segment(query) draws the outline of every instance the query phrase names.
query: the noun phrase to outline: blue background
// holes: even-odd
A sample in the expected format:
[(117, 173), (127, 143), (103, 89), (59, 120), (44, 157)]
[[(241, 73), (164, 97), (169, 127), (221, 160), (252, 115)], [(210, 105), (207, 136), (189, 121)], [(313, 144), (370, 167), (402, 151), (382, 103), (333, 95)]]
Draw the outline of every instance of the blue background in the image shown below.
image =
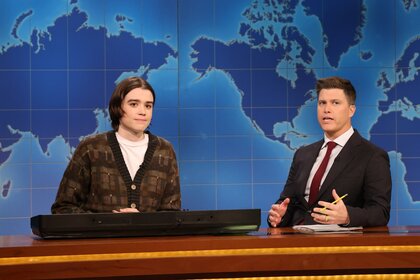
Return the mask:
[(313, 88), (318, 78), (337, 74), (351, 80), (357, 89), (357, 111), (352, 124), (362, 135), (388, 151), (391, 161), (393, 185), (391, 225), (420, 225), (420, 124), (420, 82), (419, 78), (420, 12), (414, 1), (388, 0), (253, 1), (249, 0), (42, 0), (1, 0), (0, 8), (0, 234), (30, 234), (29, 218), (39, 214), (48, 214), (64, 170), (72, 153), (82, 137), (110, 129), (107, 107), (109, 98), (117, 82), (131, 74), (146, 77), (156, 90), (156, 106), (150, 131), (172, 141), (176, 150), (180, 168), (183, 208), (192, 210), (213, 209), (261, 208), (263, 224), (268, 210), (283, 188), (294, 151), (298, 148), (323, 138), (316, 119), (316, 101)]

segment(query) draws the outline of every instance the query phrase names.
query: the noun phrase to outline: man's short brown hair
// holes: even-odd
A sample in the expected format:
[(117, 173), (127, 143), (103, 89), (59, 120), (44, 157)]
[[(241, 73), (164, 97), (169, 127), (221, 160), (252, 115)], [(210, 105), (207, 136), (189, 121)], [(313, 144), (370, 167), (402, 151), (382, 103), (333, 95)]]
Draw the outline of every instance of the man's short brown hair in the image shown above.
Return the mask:
[(317, 95), (319, 98), (319, 94), (322, 89), (335, 89), (333, 88), (341, 89), (343, 90), (345, 94), (350, 105), (355, 105), (356, 97), (356, 93), (355, 89), (350, 81), (337, 76), (333, 76), (331, 77), (323, 78), (318, 80), (316, 84), (316, 89)]

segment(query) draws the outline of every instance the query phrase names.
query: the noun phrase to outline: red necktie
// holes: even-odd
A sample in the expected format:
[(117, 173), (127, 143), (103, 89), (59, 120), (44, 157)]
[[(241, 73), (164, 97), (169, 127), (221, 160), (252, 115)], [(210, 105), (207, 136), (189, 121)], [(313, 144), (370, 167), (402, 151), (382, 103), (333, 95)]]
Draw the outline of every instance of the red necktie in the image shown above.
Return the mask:
[(315, 174), (311, 183), (310, 190), (310, 192), (308, 204), (311, 205), (315, 202), (319, 191), (321, 181), (326, 169), (332, 151), (335, 147), (337, 144), (331, 141), (327, 143), (327, 151), (318, 169)]

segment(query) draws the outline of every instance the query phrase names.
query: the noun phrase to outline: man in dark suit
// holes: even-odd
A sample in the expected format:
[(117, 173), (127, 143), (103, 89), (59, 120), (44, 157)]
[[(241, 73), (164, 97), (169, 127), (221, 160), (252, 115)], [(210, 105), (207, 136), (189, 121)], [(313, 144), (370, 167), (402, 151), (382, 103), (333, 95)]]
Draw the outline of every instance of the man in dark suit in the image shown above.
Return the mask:
[[(320, 141), (298, 149), (295, 154), (284, 189), (279, 198), (271, 207), (268, 217), (268, 224), (272, 227), (292, 226), (299, 224), (337, 224), (347, 226), (382, 226), (387, 224), (390, 216), (391, 182), (390, 166), (388, 154), (383, 150), (365, 139), (352, 127), (351, 120), (356, 110), (355, 104), (356, 92), (350, 81), (337, 77), (329, 77), (317, 81), (316, 89), (318, 98), (317, 113), (319, 123), (324, 132), (324, 139)], [(340, 201), (339, 198), (344, 195), (348, 195)]]

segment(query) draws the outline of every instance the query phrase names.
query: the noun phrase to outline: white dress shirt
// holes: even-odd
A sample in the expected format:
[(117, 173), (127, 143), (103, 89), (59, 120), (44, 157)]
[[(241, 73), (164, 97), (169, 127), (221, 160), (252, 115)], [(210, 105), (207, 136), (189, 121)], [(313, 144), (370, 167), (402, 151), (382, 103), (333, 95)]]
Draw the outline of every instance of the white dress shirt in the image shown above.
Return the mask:
[(310, 190), (310, 186), (314, 176), (320, 165), (327, 151), (326, 147), (328, 142), (333, 141), (338, 145), (332, 150), (330, 157), (326, 170), (321, 180), (321, 186), (325, 179), (334, 162), (334, 161), (354, 132), (353, 126), (349, 128), (347, 131), (337, 138), (333, 140), (328, 139), (324, 133), (324, 142), (322, 146), (318, 156), (312, 168), (306, 185), (305, 194), (305, 198), (308, 202)]

